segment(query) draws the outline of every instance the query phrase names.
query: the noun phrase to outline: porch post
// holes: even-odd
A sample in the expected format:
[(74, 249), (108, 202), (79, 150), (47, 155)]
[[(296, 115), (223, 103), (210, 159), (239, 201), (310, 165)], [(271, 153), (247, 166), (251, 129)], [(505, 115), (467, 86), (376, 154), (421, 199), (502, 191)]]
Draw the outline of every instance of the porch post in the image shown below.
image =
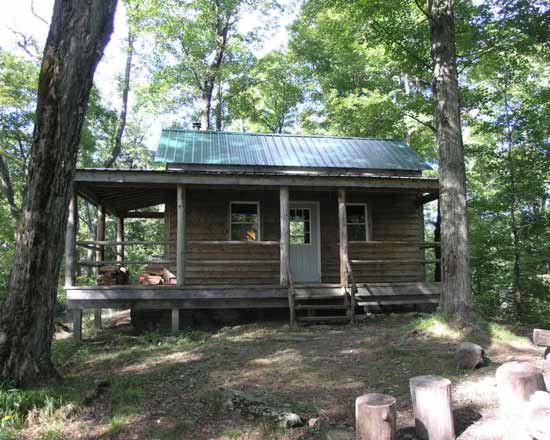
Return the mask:
[(186, 193), (184, 185), (177, 185), (177, 223), (176, 246), (176, 273), (177, 283), (180, 287), (184, 285), (185, 267), (185, 215), (185, 205)]
[[(96, 237), (96, 241), (105, 241), (105, 207), (102, 205), (98, 205), (97, 210), (97, 216)], [(96, 253), (96, 261), (100, 262), (104, 261), (105, 257), (105, 249), (104, 245), (96, 245), (97, 248)]]
[[(105, 241), (105, 219), (106, 215), (105, 208), (102, 204), (97, 207), (97, 220), (96, 241)], [(94, 310), (94, 326), (97, 330), (102, 328), (102, 312), (101, 308)], [(96, 243), (97, 248), (96, 253), (96, 262), (103, 262), (105, 259), (105, 249), (104, 245), (97, 245)], [(98, 265), (98, 273), (100, 267), (102, 267)]]
[(70, 199), (66, 233), (65, 246), (65, 287), (71, 287), (75, 285), (75, 267), (76, 245), (77, 223), (78, 218), (76, 188), (75, 192)]
[(340, 268), (340, 283), (343, 287), (347, 286), (347, 268), (349, 259), (348, 252), (347, 218), (346, 203), (346, 190), (342, 188), (338, 190), (338, 203), (339, 225), (339, 246)]
[[(123, 242), (124, 240), (124, 217), (117, 217), (116, 230), (116, 241), (119, 242)], [(119, 262), (123, 262), (124, 260), (125, 249), (123, 245), (117, 245), (116, 250), (117, 255), (116, 256), (116, 260)]]
[(280, 285), (283, 287), (288, 287), (289, 283), (288, 273), (289, 271), (289, 247), (290, 235), (289, 212), (289, 191), (288, 187), (281, 187), (280, 190)]

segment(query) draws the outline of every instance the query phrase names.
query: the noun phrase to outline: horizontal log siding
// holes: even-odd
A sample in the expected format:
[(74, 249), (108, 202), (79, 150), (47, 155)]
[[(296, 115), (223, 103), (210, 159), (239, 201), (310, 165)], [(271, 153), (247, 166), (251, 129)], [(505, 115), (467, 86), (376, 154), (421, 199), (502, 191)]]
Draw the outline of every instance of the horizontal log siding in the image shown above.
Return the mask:
[[(417, 195), (408, 193), (398, 194), (392, 193), (378, 194), (348, 191), (348, 203), (367, 203), (372, 221), (370, 234), (372, 242), (362, 243), (350, 242), (350, 260), (424, 260), (424, 251), (414, 243), (423, 241), (423, 212), (417, 201)], [(186, 243), (186, 284), (279, 284), (279, 264), (273, 261), (279, 259), (279, 245), (245, 244), (210, 244)], [(187, 188), (187, 212), (186, 239), (192, 241), (227, 241), (229, 236), (229, 201), (259, 201), (261, 217), (261, 241), (279, 241), (279, 202), (277, 190), (253, 191), (209, 190)], [(339, 260), (337, 191), (290, 192), (291, 203), (297, 201), (320, 201), (321, 266), (323, 283), (339, 283)], [(356, 283), (423, 281), (425, 270), (421, 263), (399, 263), (352, 265)], [(175, 202), (166, 206), (167, 227), (166, 240), (175, 240)], [(213, 264), (217, 260), (253, 260), (255, 264)], [(175, 257), (175, 250), (167, 249), (168, 258)], [(212, 264), (194, 264), (198, 260), (207, 261)], [(397, 241), (410, 243), (390, 243)]]
[[(187, 204), (185, 284), (202, 285), (251, 285), (279, 285), (279, 244), (267, 244), (250, 242), (238, 243), (196, 243), (203, 241), (229, 241), (229, 205), (231, 201), (260, 201), (260, 232), (262, 241), (279, 241), (279, 210), (278, 191), (242, 191), (197, 189), (187, 188)], [(175, 240), (176, 235), (175, 222), (176, 210), (173, 204), (166, 205), (168, 238)], [(172, 255), (175, 250), (168, 248), (168, 254)]]

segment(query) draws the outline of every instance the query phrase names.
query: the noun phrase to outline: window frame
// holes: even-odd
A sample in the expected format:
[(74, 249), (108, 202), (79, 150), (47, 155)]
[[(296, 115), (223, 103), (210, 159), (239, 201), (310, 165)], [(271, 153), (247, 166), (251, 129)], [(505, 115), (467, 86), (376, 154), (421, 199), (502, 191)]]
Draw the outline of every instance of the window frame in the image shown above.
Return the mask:
[[(228, 241), (245, 242), (257, 242), (261, 241), (261, 222), (260, 201), (230, 201), (229, 204), (229, 234)], [(256, 240), (232, 240), (232, 228), (233, 224), (249, 224), (249, 222), (232, 222), (232, 207), (234, 204), (249, 205), (256, 205), (257, 213), (257, 236)]]
[[(365, 223), (350, 223), (347, 216), (347, 210), (346, 213), (346, 230), (349, 225), (365, 225), (365, 240), (349, 240), (350, 243), (364, 243), (370, 241), (369, 226), (368, 208), (368, 204), (364, 203), (346, 203), (346, 210), (348, 206), (362, 206), (364, 210)], [(348, 236), (349, 238), (349, 233)]]
[[(290, 225), (291, 221), (290, 218), (291, 216), (289, 215), (289, 244), (293, 246), (312, 246), (313, 242), (312, 237), (312, 211), (311, 207), (305, 207), (305, 209), (302, 205), (302, 207), (289, 207), (289, 214), (291, 210), (300, 210), (305, 211), (306, 209), (309, 213), (309, 221), (308, 219), (309, 227), (309, 239), (310, 239), (309, 243), (292, 243), (291, 240), (292, 237), (290, 233)], [(305, 227), (304, 229), (304, 242), (305, 240)], [(305, 225), (305, 221), (304, 219), (304, 223)]]

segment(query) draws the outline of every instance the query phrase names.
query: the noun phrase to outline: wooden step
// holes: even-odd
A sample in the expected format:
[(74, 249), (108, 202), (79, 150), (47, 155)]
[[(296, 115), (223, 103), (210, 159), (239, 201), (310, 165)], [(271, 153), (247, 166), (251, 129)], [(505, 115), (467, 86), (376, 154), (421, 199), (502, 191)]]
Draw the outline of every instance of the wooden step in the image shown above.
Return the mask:
[(346, 310), (348, 306), (338, 304), (332, 305), (318, 305), (310, 304), (312, 305), (304, 304), (300, 304), (295, 306), (295, 310)]
[(346, 315), (341, 315), (343, 316), (298, 316), (295, 318), (299, 321), (308, 322), (349, 322), (350, 318)]
[(357, 306), (361, 307), (365, 306), (404, 305), (427, 304), (439, 304), (439, 298), (410, 298), (408, 299), (381, 299), (377, 300), (361, 301), (357, 301)]

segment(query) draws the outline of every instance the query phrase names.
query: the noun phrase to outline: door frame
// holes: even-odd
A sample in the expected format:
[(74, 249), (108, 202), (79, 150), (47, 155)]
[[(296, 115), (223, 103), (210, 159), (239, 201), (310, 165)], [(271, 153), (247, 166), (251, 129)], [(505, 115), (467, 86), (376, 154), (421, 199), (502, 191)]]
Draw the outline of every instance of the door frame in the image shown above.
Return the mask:
[[(300, 207), (300, 204), (311, 205), (315, 205), (317, 214), (316, 219), (316, 239), (318, 244), (317, 249), (317, 259), (318, 277), (319, 279), (318, 284), (322, 283), (321, 248), (321, 235), (320, 230), (321, 224), (320, 219), (321, 215), (320, 206), (320, 202), (318, 201), (295, 200), (293, 201), (289, 201), (289, 210), (293, 208)], [(289, 242), (289, 247), (292, 246)], [(310, 206), (304, 206), (307, 208)]]

